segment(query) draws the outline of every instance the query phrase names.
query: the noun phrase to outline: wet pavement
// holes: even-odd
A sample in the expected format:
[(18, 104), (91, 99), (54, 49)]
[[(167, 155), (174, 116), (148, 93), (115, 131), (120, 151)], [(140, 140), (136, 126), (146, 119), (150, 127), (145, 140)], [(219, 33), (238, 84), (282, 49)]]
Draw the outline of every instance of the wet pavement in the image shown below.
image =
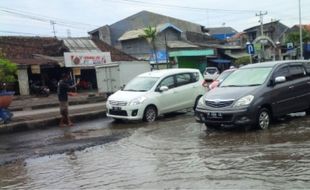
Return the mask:
[(80, 124), (73, 128), (65, 129), (55, 128), (47, 130), (26, 132), (3, 136), (0, 139), (1, 164), (0, 169), (0, 189), (89, 189), (93, 188), (114, 189), (164, 189), (168, 188), (213, 189), (306, 189), (310, 187), (310, 117), (303, 114), (296, 114), (292, 117), (288, 117), (272, 125), (270, 129), (263, 131), (258, 130), (228, 129), (206, 131), (204, 126), (195, 122), (192, 113), (185, 113), (162, 118), (151, 124), (137, 122), (129, 123), (115, 123), (109, 119), (104, 119)]

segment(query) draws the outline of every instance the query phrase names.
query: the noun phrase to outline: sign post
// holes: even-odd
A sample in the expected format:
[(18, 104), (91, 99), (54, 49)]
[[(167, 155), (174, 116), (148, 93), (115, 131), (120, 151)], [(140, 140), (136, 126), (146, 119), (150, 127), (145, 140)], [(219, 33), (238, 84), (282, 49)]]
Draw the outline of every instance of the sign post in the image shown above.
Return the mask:
[(252, 65), (252, 54), (253, 56), (255, 52), (254, 45), (252, 43), (248, 42), (246, 44), (246, 49), (248, 54), (249, 54), (250, 58), (250, 62)]

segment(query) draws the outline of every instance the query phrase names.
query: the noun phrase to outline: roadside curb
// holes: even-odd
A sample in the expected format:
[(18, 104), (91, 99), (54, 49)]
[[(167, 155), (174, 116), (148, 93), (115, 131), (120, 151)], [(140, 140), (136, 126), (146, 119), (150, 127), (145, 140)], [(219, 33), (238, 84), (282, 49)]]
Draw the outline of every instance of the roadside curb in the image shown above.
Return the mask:
[[(13, 123), (3, 124), (3, 126), (0, 126), (0, 134), (12, 133), (34, 129), (46, 129), (54, 126), (58, 126), (61, 117), (59, 116), (53, 116), (51, 117), (42, 119), (38, 119), (29, 121), (21, 121)], [(106, 110), (104, 109), (102, 110), (92, 111), (81, 113), (71, 114), (70, 117), (73, 122), (78, 122), (85, 121), (93, 119), (103, 118), (106, 117)]]

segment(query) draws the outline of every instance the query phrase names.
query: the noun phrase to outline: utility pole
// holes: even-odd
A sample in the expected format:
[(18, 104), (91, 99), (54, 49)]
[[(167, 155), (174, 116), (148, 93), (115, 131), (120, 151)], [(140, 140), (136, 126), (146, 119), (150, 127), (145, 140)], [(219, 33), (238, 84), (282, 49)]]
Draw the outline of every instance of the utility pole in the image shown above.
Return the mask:
[[(261, 10), (258, 15), (257, 13), (256, 16), (259, 16), (260, 20), (259, 19), (260, 25), (260, 30), (261, 36), (264, 36), (263, 21), (263, 17), (268, 14), (267, 11), (263, 13)], [(261, 41), (261, 57), (265, 59), (264, 49), (264, 45)]]
[(67, 37), (70, 38), (71, 38), (71, 30), (69, 29), (67, 29)]
[(302, 29), (303, 27), (301, 21), (301, 0), (299, 0), (299, 26), (300, 40), (300, 59), (304, 60), (302, 59), (304, 59), (303, 56), (303, 42), (302, 37), (303, 39), (302, 33)]
[(50, 24), (52, 25), (54, 37), (56, 38), (56, 34), (55, 27), (56, 22), (52, 20), (50, 20)]

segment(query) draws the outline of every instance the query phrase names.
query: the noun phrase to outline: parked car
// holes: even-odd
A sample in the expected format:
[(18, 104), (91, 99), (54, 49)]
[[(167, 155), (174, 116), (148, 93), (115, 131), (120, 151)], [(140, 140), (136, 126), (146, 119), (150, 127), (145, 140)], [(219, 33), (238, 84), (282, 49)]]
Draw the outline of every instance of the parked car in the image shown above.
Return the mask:
[(205, 90), (201, 85), (203, 78), (199, 70), (195, 69), (166, 69), (164, 70), (158, 70), (141, 74), (130, 81), (123, 89), (118, 91), (110, 96), (107, 101), (107, 116), (115, 119), (138, 120), (144, 119), (144, 121), (151, 122), (155, 120), (159, 115), (184, 109), (189, 108), (194, 108), (196, 105), (200, 97), (204, 94)]
[(223, 82), (223, 80), (227, 78), (230, 74), (234, 72), (236, 69), (230, 69), (223, 71), (209, 86), (209, 88), (210, 90), (215, 88), (218, 87), (221, 82)]
[(217, 67), (206, 67), (204, 73), (204, 79), (207, 80), (211, 80), (211, 81), (216, 79), (219, 75), (220, 72), (219, 71)]
[(284, 61), (260, 63), (248, 65), (237, 70), (230, 75), (223, 81), (219, 87), (206, 93), (199, 101), (195, 111), (196, 121), (204, 123), (208, 127), (213, 127), (225, 125), (241, 125), (256, 126), (261, 129), (265, 129), (269, 127), (271, 119), (279, 117), (293, 112), (304, 111), (310, 115), (310, 62), (297, 60), (295, 61)]

